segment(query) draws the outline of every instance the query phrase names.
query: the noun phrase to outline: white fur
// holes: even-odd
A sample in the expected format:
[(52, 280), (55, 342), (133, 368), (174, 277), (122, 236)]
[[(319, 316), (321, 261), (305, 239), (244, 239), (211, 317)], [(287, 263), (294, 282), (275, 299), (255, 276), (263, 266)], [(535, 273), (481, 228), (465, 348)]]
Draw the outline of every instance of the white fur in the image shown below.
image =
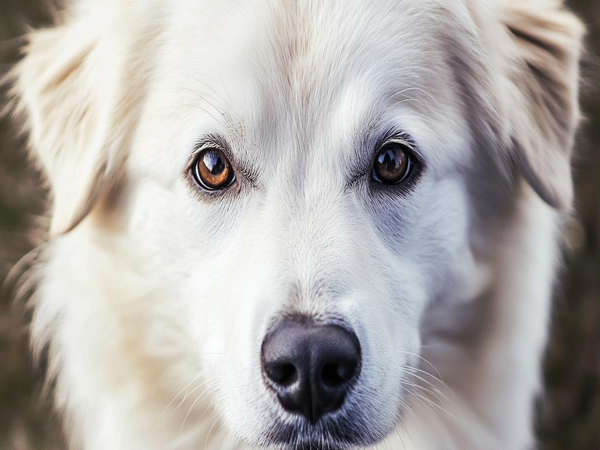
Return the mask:
[[(32, 150), (47, 175), (53, 193), (52, 238), (45, 253), (34, 309), (32, 339), (34, 350), (49, 349), (57, 406), (65, 417), (65, 428), (72, 447), (93, 450), (259, 448), (273, 446), (266, 433), (298, 418), (283, 410), (262, 380), (260, 346), (271, 325), (285, 313), (306, 314), (322, 322), (343, 321), (357, 333), (363, 357), (360, 379), (333, 420), (349, 419), (362, 444), (384, 449), (445, 450), (523, 450), (532, 447), (532, 401), (540, 389), (540, 360), (546, 341), (553, 281), (559, 257), (561, 218), (571, 205), (570, 151), (578, 118), (577, 71), (582, 26), (556, 1), (363, 0), (139, 1), (103, 2), (82, 1), (67, 9), (60, 26), (32, 33), (24, 60), (12, 72), (16, 104), (30, 131)], [(353, 167), (373, 161), (376, 142), (391, 128), (409, 136), (426, 164), (420, 180), (406, 193), (372, 185), (367, 173), (350, 182)], [(251, 177), (238, 170), (234, 189), (210, 199), (189, 181), (187, 168), (198, 141), (208, 134), (225, 138), (237, 164), (247, 164)]]

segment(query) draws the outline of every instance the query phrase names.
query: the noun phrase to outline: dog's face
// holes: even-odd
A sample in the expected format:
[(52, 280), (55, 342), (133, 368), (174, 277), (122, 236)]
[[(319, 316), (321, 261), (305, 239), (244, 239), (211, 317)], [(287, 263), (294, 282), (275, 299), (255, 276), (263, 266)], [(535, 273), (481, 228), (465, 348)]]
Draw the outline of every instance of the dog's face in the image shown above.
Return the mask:
[[(61, 176), (54, 175), (57, 206), (55, 229), (68, 229), (92, 208), (107, 177), (118, 180), (101, 209), (86, 222), (93, 228), (118, 235), (150, 295), (143, 314), (154, 323), (147, 328), (181, 367), (173, 393), (200, 379), (208, 400), (237, 437), (253, 445), (278, 445), (297, 448), (340, 448), (373, 443), (387, 435), (403, 417), (419, 365), (424, 310), (434, 302), (452, 303), (472, 299), (482, 284), (476, 251), (481, 244), (482, 226), (512, 194), (501, 153), (520, 140), (516, 164), (543, 197), (554, 204), (570, 201), (555, 184), (565, 183), (560, 152), (546, 158), (560, 176), (549, 180), (531, 160), (531, 138), (504, 122), (501, 97), (514, 97), (493, 90), (509, 81), (502, 64), (492, 67), (499, 55), (487, 47), (472, 14), (461, 2), (419, 0), (386, 2), (224, 2), (174, 2), (160, 6), (160, 22), (138, 5), (137, 16), (157, 25), (152, 39), (136, 49), (147, 58), (124, 57), (116, 73), (105, 72), (105, 82), (120, 85), (101, 94), (108, 106), (97, 111), (101, 118), (114, 98), (125, 93), (138, 105), (134, 126), (113, 111), (92, 127), (96, 140), (120, 119), (129, 125), (126, 157), (119, 141), (106, 157), (91, 157), (103, 171), (94, 183), (83, 181), (82, 192), (93, 191), (82, 207), (71, 207), (78, 199), (61, 201)], [(123, 87), (138, 76), (144, 85), (130, 89)], [(499, 33), (499, 45), (513, 45), (508, 35)], [(502, 23), (488, 22), (492, 29), (504, 30)], [(120, 176), (106, 176), (118, 164)], [(147, 78), (130, 67), (145, 67)], [(113, 39), (131, 40), (125, 32)], [(42, 157), (51, 166), (56, 158)]]
[[(460, 295), (474, 266), (468, 239), (467, 180), (460, 175), (472, 158), (468, 129), (442, 43), (430, 34), (430, 16), (419, 18), (417, 5), (348, 4), (332, 28), (330, 22), (340, 7), (321, 6), (317, 15), (307, 6), (265, 6), (240, 9), (216, 23), (203, 7), (175, 11), (178, 28), (164, 41), (164, 52), (156, 58), (159, 72), (153, 82), (128, 165), (136, 180), (131, 192), (131, 232), (155, 276), (174, 289), (172, 301), (180, 308), (180, 324), (191, 337), (185, 352), (206, 368), (218, 410), (237, 435), (252, 443), (309, 445), (318, 441), (334, 448), (374, 442), (388, 433), (401, 415), (420, 349), (419, 320), (426, 304), (441, 295)], [(334, 323), (357, 338), (352, 374), (328, 390), (343, 390), (343, 403), (317, 391), (298, 399), (304, 371), (322, 371), (327, 360), (307, 362), (320, 367), (302, 367), (301, 357), (279, 349), (273, 358), (285, 360), (298, 373), (295, 379), (274, 381), (266, 370), (267, 334), (282, 333), (291, 353), (306, 344), (309, 352), (333, 351), (329, 358), (336, 365), (340, 336), (331, 345), (317, 332), (314, 343), (302, 343), (286, 335), (290, 323), (323, 329)], [(312, 380), (314, 390), (328, 381)]]

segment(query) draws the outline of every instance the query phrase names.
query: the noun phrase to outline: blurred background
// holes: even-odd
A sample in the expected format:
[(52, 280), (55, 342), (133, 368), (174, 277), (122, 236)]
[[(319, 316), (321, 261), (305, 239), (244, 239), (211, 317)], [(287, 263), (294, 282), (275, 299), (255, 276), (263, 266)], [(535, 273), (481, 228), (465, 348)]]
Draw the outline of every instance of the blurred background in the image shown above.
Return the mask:
[[(541, 450), (600, 450), (600, 149), (600, 60), (600, 0), (572, 0), (567, 3), (588, 26), (587, 46), (588, 52), (583, 66), (584, 84), (581, 97), (586, 120), (581, 129), (574, 166), (577, 197), (577, 215), (568, 230), (569, 248), (561, 284), (556, 295), (552, 335), (545, 361), (546, 394), (538, 403), (537, 431)], [(52, 411), (49, 399), (43, 395), (43, 367), (34, 367), (28, 351), (27, 340), (28, 315), (21, 306), (14, 304), (13, 282), (8, 282), (0, 292), (0, 450), (63, 449), (59, 420)], [(44, 240), (37, 230), (44, 227), (44, 207), (46, 193), (37, 175), (27, 163), (22, 138), (18, 138), (8, 122), (0, 118), (0, 286), (16, 262)], [(20, 38), (29, 27), (38, 27), (50, 24), (59, 4), (58, 0), (0, 0), (0, 73), (4, 73), (19, 56)], [(5, 104), (4, 92), (0, 92), (0, 108)]]

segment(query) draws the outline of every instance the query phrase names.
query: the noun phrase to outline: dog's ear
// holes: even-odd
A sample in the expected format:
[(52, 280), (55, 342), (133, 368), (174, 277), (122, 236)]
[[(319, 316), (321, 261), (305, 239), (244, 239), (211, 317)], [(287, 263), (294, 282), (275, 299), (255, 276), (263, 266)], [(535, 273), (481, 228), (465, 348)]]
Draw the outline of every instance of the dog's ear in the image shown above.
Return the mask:
[(64, 233), (76, 226), (91, 210), (102, 195), (119, 178), (124, 162), (123, 142), (114, 126), (124, 117), (119, 117), (118, 105), (122, 88), (121, 84), (124, 50), (113, 44), (115, 38), (114, 31), (101, 25), (101, 17), (94, 20), (75, 20), (51, 29), (31, 32), (24, 50), (24, 57), (11, 72), (12, 92), (16, 107), (23, 115), (33, 154), (47, 176), (53, 196), (53, 211), (50, 229), (52, 235)]
[(518, 98), (513, 109), (507, 109), (510, 132), (510, 148), (512, 160), (525, 179), (545, 202), (556, 208), (568, 209), (572, 203), (573, 191), (570, 162), (574, 136), (579, 119), (578, 97), (579, 65), (581, 42), (584, 32), (583, 26), (577, 18), (563, 9), (559, 2), (551, 0), (538, 1), (509, 0), (504, 3), (502, 19), (514, 45), (514, 52), (511, 57), (509, 78), (516, 88), (514, 93)]

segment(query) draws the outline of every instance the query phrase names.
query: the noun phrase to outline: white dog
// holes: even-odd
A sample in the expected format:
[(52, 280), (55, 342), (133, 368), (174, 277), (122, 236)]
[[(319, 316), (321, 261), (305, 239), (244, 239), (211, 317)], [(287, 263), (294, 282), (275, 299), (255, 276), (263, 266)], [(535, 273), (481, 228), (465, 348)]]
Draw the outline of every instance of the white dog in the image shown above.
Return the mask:
[(547, 336), (552, 286), (560, 257), (561, 225), (573, 202), (569, 157), (578, 120), (577, 85), (582, 25), (555, 0), (125, 0), (81, 1), (69, 7), (57, 27), (30, 33), (24, 58), (12, 72), (14, 111), (20, 112), (30, 134), (32, 151), (47, 176), (53, 196), (51, 237), (39, 269), (31, 338), (36, 353), (48, 348), (57, 401), (71, 446), (88, 450), (272, 448), (300, 450), (366, 448), (432, 450), (524, 450), (532, 447), (532, 402), (540, 390), (540, 362)]

